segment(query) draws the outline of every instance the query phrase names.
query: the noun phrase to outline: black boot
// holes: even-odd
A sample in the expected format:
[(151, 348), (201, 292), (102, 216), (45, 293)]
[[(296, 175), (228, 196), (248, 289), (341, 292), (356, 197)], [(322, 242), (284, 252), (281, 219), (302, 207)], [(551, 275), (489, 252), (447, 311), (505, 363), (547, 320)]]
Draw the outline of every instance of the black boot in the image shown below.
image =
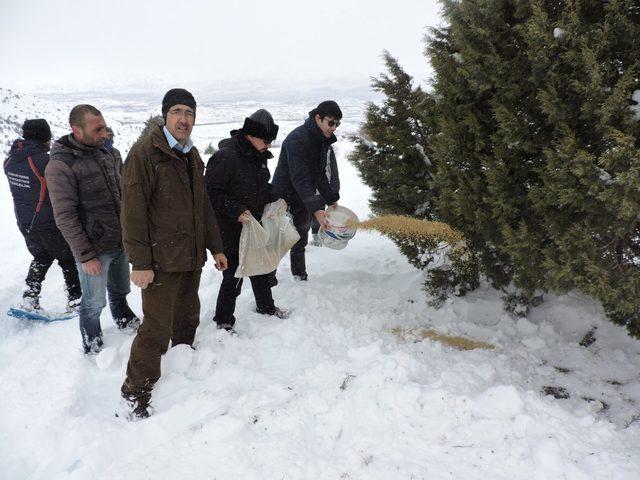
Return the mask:
[(137, 395), (122, 393), (121, 396), (121, 404), (120, 411), (116, 413), (116, 417), (123, 417), (130, 421), (137, 421), (145, 419), (152, 415), (154, 412), (153, 408), (150, 403), (151, 397), (150, 393), (141, 395)]
[(126, 301), (122, 302), (110, 303), (110, 308), (112, 316), (119, 330), (130, 329), (137, 330), (141, 322), (134, 312), (131, 310)]
[(21, 303), (21, 308), (27, 311), (39, 311), (41, 308), (39, 301), (39, 295), (34, 295), (28, 291), (24, 293), (22, 302)]
[(65, 291), (68, 299), (66, 308), (67, 312), (78, 311), (81, 303), (81, 290), (78, 278), (77, 270), (74, 264), (73, 270), (69, 269), (67, 270), (63, 269), (63, 274), (65, 281)]
[(276, 307), (275, 307), (271, 310), (263, 310), (259, 308), (256, 308), (256, 312), (261, 314), (268, 315), (276, 316), (276, 317), (281, 319), (285, 319), (289, 318), (290, 314), (290, 313), (287, 309)]

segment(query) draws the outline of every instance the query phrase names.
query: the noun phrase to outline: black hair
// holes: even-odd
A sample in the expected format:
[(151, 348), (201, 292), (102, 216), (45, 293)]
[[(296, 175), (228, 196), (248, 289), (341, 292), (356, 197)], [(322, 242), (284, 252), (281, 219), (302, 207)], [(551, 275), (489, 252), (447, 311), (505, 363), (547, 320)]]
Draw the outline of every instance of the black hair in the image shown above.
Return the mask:
[(321, 102), (316, 108), (314, 113), (318, 114), (322, 118), (327, 117), (331, 117), (337, 120), (341, 119), (343, 115), (341, 109), (335, 101), (331, 100)]

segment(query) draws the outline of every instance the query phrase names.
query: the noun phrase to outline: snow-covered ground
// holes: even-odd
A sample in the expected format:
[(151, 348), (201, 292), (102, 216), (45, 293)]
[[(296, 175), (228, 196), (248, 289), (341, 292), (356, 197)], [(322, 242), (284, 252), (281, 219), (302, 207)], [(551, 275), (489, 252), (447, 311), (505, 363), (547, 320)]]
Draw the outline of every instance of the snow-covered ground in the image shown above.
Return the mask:
[[(360, 479), (638, 479), (640, 475), (640, 343), (605, 320), (599, 304), (576, 294), (550, 298), (526, 319), (514, 319), (502, 312), (498, 293), (486, 288), (449, 302), (440, 311), (430, 308), (421, 289), (422, 273), (410, 266), (391, 241), (377, 234), (359, 232), (344, 251), (308, 248), (309, 283), (292, 281), (287, 257), (279, 267), (280, 284), (273, 290), (277, 305), (293, 309), (288, 321), (256, 315), (250, 286), (245, 285), (236, 310), (238, 338), (215, 329), (211, 321), (221, 276), (207, 263), (201, 284), (202, 315), (194, 350), (181, 346), (170, 350), (163, 360), (163, 375), (154, 392), (155, 416), (141, 422), (126, 423), (114, 416), (133, 336), (118, 333), (106, 310), (102, 319), (106, 347), (96, 358), (83, 355), (77, 320), (48, 324), (30, 323), (2, 315), (0, 326), (0, 479)], [(262, 105), (271, 110), (281, 127), (280, 142), (313, 105), (244, 103), (198, 106), (198, 123), (193, 136), (201, 151), (240, 124), (244, 116)], [(29, 258), (15, 223), (7, 183), (0, 181), (0, 218), (5, 226), (0, 232), (0, 312), (20, 299)], [(337, 150), (342, 183), (342, 203), (366, 219), (369, 192), (345, 157), (353, 146), (344, 134), (355, 131), (362, 114), (362, 104), (344, 102), (346, 116)], [(25, 117), (46, 117), (52, 122), (55, 136), (64, 133), (68, 105), (0, 91), (0, 119), (15, 114), (14, 122), (21, 123)], [(116, 145), (126, 154), (143, 120), (160, 107), (133, 107), (106, 101), (94, 102), (117, 132)], [(42, 304), (52, 311), (65, 304), (60, 270), (54, 265), (45, 283)], [(426, 337), (429, 330), (488, 343), (495, 349), (458, 350)], [(6, 122), (0, 128), (1, 148), (15, 136)], [(141, 312), (139, 291), (135, 288), (129, 298), (134, 311)], [(595, 343), (579, 345), (590, 331)]]

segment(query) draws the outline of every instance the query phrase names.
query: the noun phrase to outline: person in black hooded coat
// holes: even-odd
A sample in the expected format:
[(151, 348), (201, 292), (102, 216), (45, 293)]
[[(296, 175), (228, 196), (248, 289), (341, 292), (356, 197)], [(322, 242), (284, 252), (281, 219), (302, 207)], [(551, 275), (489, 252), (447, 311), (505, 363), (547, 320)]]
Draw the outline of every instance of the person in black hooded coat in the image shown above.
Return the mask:
[(70, 310), (78, 307), (81, 294), (80, 284), (74, 258), (69, 246), (56, 226), (44, 174), (49, 158), (51, 131), (47, 121), (43, 119), (29, 119), (23, 123), (23, 138), (15, 140), (4, 163), (4, 171), (7, 176), (14, 204), (14, 210), (19, 229), (23, 236), (27, 247), (33, 258), (30, 265), (26, 279), (27, 288), (23, 295), (23, 308), (30, 310), (40, 310), (39, 297), (45, 276), (54, 260), (57, 260), (63, 272), (68, 300), (67, 308)]
[[(234, 314), (237, 296), (241, 293), (242, 280), (234, 277), (239, 261), (239, 243), (243, 223), (249, 220), (252, 215), (259, 222), (265, 205), (278, 199), (269, 183), (270, 176), (267, 161), (274, 156), (267, 150), (277, 136), (278, 126), (274, 124), (271, 114), (267, 110), (261, 109), (245, 119), (243, 127), (239, 130), (231, 131), (231, 137), (219, 142), (219, 150), (212, 155), (207, 164), (205, 177), (208, 193), (217, 218), (229, 267), (223, 273), (223, 279), (218, 295), (214, 320), (218, 327), (232, 332), (236, 320)], [(249, 277), (256, 302), (256, 312), (283, 318), (288, 316), (286, 310), (275, 307), (271, 291), (270, 274)]]

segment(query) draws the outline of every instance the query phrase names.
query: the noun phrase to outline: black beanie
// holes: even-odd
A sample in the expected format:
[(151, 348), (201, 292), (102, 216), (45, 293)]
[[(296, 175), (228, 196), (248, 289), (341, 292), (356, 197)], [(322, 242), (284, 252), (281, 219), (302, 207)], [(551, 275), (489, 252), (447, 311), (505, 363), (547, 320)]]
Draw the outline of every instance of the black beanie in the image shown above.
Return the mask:
[(195, 114), (196, 108), (196, 101), (191, 93), (184, 89), (179, 88), (175, 88), (166, 92), (166, 93), (162, 101), (162, 115), (166, 124), (166, 119), (168, 110), (175, 105), (180, 104), (185, 105), (193, 109)]
[(276, 139), (279, 127), (275, 124), (271, 114), (266, 109), (259, 109), (249, 117), (245, 118), (241, 132), (261, 139), (269, 143), (273, 142)]
[(33, 140), (41, 142), (46, 142), (50, 141), (52, 136), (49, 124), (45, 119), (26, 119), (22, 126), (24, 140)]

